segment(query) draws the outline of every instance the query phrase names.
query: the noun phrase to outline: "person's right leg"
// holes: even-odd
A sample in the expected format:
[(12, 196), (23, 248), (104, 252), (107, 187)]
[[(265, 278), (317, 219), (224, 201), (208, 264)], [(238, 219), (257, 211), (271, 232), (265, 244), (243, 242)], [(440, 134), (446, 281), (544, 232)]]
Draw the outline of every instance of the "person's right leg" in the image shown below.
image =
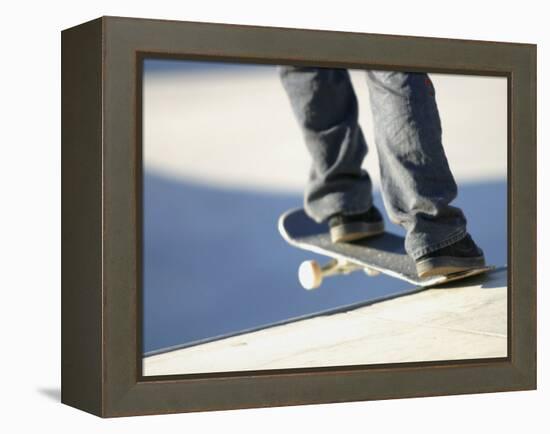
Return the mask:
[(374, 121), (375, 139), (378, 150), (384, 202), (391, 218), (406, 229), (405, 250), (416, 262), (418, 274), (422, 276), (437, 274), (447, 274), (465, 269), (485, 265), (483, 253), (470, 238), (466, 229), (466, 219), (460, 209), (450, 205), (457, 195), (457, 187), (446, 158), (442, 143), (441, 125), (433, 86), (427, 74), (380, 71), (367, 71), (367, 78)]
[(280, 71), (281, 79), (300, 127), (312, 160), (309, 180), (304, 194), (304, 208), (308, 215), (319, 223), (328, 219), (333, 241), (347, 241), (373, 235), (382, 232), (384, 228), (382, 217), (372, 204), (372, 189), (370, 177), (361, 167), (367, 151), (366, 143), (358, 122), (358, 103), (347, 70), (340, 69), (287, 66), (281, 66)]

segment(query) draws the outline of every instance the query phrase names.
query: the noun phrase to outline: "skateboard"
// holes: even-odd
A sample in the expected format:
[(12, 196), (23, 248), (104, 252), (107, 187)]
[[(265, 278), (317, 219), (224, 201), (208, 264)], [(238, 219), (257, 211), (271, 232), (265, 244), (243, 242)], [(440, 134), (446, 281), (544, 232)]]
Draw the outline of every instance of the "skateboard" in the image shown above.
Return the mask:
[(305, 261), (300, 265), (298, 273), (299, 281), (304, 288), (310, 290), (319, 287), (325, 277), (342, 274), (348, 274), (352, 272), (361, 270), (373, 277), (381, 273), (403, 280), (420, 287), (430, 287), (484, 273), (494, 269), (494, 266), (487, 266), (443, 276), (432, 276), (425, 278), (418, 278), (414, 261), (404, 252), (404, 238), (388, 232), (372, 237), (352, 242), (342, 243), (332, 243), (330, 238), (328, 225), (324, 223), (319, 224), (307, 216), (303, 209), (294, 209), (286, 212), (280, 216), (278, 224), (279, 232), (288, 243), (298, 248), (326, 256), (332, 259), (326, 264), (321, 266), (316, 260)]

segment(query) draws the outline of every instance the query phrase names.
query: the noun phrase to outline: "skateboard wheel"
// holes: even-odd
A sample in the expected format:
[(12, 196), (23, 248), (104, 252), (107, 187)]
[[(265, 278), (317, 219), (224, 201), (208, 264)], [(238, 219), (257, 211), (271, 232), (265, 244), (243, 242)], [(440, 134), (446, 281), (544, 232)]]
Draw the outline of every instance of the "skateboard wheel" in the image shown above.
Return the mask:
[(367, 275), (373, 277), (379, 275), (380, 273), (379, 271), (371, 268), (365, 268), (364, 270)]
[(321, 285), (323, 278), (322, 270), (319, 264), (314, 260), (310, 260), (308, 261), (304, 261), (300, 266), (298, 272), (299, 281), (303, 288), (307, 290), (311, 290), (317, 288)]

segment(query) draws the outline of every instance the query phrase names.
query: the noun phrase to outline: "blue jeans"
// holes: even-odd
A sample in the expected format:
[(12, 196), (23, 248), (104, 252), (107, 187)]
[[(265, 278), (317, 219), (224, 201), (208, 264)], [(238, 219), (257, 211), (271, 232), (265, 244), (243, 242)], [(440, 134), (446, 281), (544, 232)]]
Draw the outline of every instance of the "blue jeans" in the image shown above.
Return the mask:
[[(449, 245), (461, 239), (467, 234), (465, 217), (460, 209), (450, 205), (457, 194), (457, 187), (446, 158), (441, 139), (442, 131), (433, 85), (427, 74), (380, 71), (366, 71), (374, 122), (375, 140), (378, 149), (383, 199), (391, 220), (406, 228), (405, 250), (414, 259)], [(309, 216), (319, 223), (338, 213), (347, 215), (365, 212), (372, 206), (372, 184), (368, 173), (361, 168), (368, 146), (358, 123), (358, 102), (347, 70), (341, 69), (283, 66), (279, 68), (281, 79), (290, 101), (295, 115), (301, 127), (306, 144), (312, 158), (312, 166), (304, 197), (304, 207)]]

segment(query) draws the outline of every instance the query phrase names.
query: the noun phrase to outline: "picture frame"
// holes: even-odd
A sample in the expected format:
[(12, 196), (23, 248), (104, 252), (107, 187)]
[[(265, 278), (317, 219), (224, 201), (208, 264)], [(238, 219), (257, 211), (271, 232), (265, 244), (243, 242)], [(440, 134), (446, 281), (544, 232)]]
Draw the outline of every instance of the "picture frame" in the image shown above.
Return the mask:
[[(102, 417), (109, 417), (428, 396), (536, 389), (536, 161), (536, 45), (524, 44), (309, 30), (112, 17), (103, 17), (62, 31), (62, 403)], [(155, 377), (141, 375), (142, 264), (141, 117), (141, 63), (149, 55), (162, 58), (349, 68), (504, 76), (508, 81), (508, 348), (507, 358), (213, 373)]]

